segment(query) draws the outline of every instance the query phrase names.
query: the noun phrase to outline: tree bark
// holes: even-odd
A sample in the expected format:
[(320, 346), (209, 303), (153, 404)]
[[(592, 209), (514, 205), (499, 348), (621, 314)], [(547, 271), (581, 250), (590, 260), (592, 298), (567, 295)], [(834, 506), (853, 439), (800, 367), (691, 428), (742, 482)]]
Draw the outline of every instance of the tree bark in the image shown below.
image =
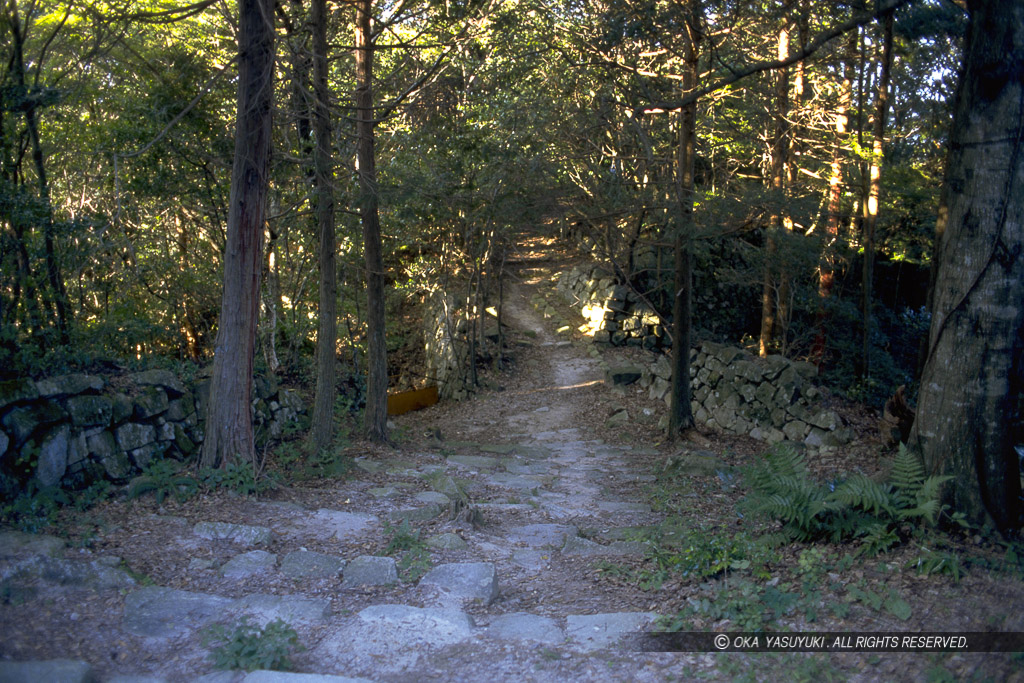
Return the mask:
[(1021, 397), (1024, 375), (1024, 149), (1024, 4), (997, 0), (970, 0), (964, 63), (954, 109), (948, 162), (936, 232), (936, 263), (929, 344), (916, 415), (909, 442), (921, 455), (929, 472), (954, 475), (945, 492), (946, 500), (975, 524), (988, 522), (1005, 531), (1019, 529), (1022, 522), (1020, 468), (1014, 445), (1021, 442)]
[(314, 150), (315, 202), (319, 239), (319, 312), (317, 346), (317, 377), (312, 424), (313, 441), (318, 449), (329, 449), (333, 439), (333, 413), (336, 390), (337, 292), (335, 221), (333, 190), (332, 128), (329, 103), (327, 45), (327, 15), (326, 0), (312, 0), (311, 12), (313, 59), (313, 126), (316, 146)]
[(817, 330), (811, 353), (811, 357), (820, 370), (823, 363), (827, 336), (827, 317), (825, 306), (832, 293), (834, 285), (834, 249), (839, 237), (841, 217), (844, 176), (844, 146), (847, 142), (849, 119), (849, 111), (852, 100), (852, 87), (854, 67), (853, 61), (856, 54), (858, 31), (853, 31), (848, 35), (847, 52), (844, 61), (844, 75), (840, 91), (840, 97), (835, 118), (836, 133), (830, 170), (825, 241), (819, 267), (819, 308), (817, 316)]
[(355, 95), (357, 126), (357, 155), (361, 213), (367, 288), (368, 361), (366, 409), (364, 419), (364, 430), (368, 440), (380, 442), (387, 441), (387, 363), (385, 334), (384, 273), (382, 246), (378, 212), (378, 195), (375, 161), (374, 119), (372, 81), (373, 57), (372, 14), (372, 0), (360, 0), (357, 5), (355, 45), (356, 61), (356, 88)]
[[(772, 215), (766, 233), (765, 256), (762, 297), (762, 314), (759, 344), (759, 356), (766, 357), (773, 345), (778, 329), (777, 313), (781, 306), (775, 306), (780, 294), (781, 272), (776, 263), (777, 245), (776, 240), (784, 228), (783, 210), (781, 206), (786, 186), (786, 170), (788, 159), (789, 74), (787, 67), (775, 71), (776, 83), (774, 126), (771, 148), (771, 171), (770, 186), (776, 196), (775, 201), (780, 203), (780, 209)], [(789, 52), (789, 19), (785, 19), (778, 37), (778, 60), (786, 60)]]
[(863, 242), (864, 252), (862, 278), (862, 310), (863, 326), (861, 369), (861, 376), (865, 378), (871, 375), (871, 329), (873, 298), (873, 280), (875, 253), (875, 238), (881, 190), (881, 171), (884, 149), (884, 139), (888, 109), (889, 87), (892, 59), (894, 13), (890, 12), (881, 19), (883, 26), (881, 69), (878, 86), (873, 131), (872, 158), (869, 170), (869, 191), (865, 208), (863, 231)]
[(236, 461), (254, 462), (255, 455), (251, 408), (251, 396), (259, 301), (259, 286), (271, 140), (274, 62), (273, 0), (239, 0), (239, 73), (234, 157), (227, 224), (227, 240), (224, 258), (224, 285), (201, 461), (202, 466), (211, 467)]
[[(678, 439), (682, 432), (694, 426), (691, 403), (690, 360), (692, 317), (692, 260), (694, 177), (696, 149), (696, 101), (680, 108), (679, 147), (677, 161), (676, 187), (679, 217), (674, 243), (674, 277), (672, 371), (669, 428), (669, 435), (673, 440)], [(690, 0), (686, 29), (688, 36), (685, 48), (682, 87), (685, 94), (695, 88), (697, 81), (702, 8), (700, 0)]]

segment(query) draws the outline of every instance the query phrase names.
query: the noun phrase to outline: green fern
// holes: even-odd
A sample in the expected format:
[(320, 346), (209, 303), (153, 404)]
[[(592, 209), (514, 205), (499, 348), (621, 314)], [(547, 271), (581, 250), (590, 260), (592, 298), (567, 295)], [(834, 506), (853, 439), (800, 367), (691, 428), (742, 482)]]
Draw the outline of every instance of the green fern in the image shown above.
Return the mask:
[(766, 515), (781, 522), (785, 533), (792, 539), (802, 541), (828, 540), (834, 543), (860, 539), (860, 552), (875, 554), (885, 551), (903, 541), (907, 522), (919, 521), (934, 524), (942, 510), (940, 499), (941, 485), (950, 478), (943, 476), (927, 477), (919, 458), (902, 447), (895, 458), (889, 481), (878, 482), (858, 472), (830, 484), (819, 484), (811, 479), (803, 456), (790, 446), (778, 446), (767, 454), (763, 462), (747, 470), (745, 476), (752, 490), (744, 505), (752, 512)]

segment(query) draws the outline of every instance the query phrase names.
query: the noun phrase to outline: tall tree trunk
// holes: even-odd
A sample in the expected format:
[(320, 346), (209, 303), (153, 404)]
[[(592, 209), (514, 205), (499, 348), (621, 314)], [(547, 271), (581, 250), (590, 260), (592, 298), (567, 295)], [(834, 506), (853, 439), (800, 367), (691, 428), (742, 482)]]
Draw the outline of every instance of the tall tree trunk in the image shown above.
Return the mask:
[(368, 364), (366, 408), (364, 419), (364, 430), (368, 439), (380, 442), (387, 440), (387, 366), (385, 330), (384, 285), (385, 278), (378, 210), (378, 194), (375, 164), (374, 118), (372, 80), (373, 59), (372, 0), (359, 0), (357, 8), (355, 46), (356, 58), (356, 88), (355, 97), (357, 124), (357, 153), (360, 201), (367, 288)]
[[(780, 209), (773, 214), (766, 232), (766, 242), (762, 297), (762, 314), (759, 344), (759, 355), (764, 358), (770, 351), (779, 327), (776, 316), (778, 308), (776, 304), (780, 294), (780, 267), (776, 264), (777, 238), (784, 228), (783, 210), (781, 206), (786, 186), (786, 170), (788, 155), (789, 75), (786, 67), (775, 71), (776, 83), (774, 126), (771, 148), (771, 172), (770, 185), (775, 195), (775, 201), (780, 203)], [(788, 19), (784, 19), (784, 24), (778, 35), (778, 59), (783, 60), (789, 56), (789, 28)]]
[(858, 31), (850, 31), (844, 64), (844, 74), (835, 119), (836, 132), (830, 171), (825, 241), (819, 267), (819, 310), (817, 316), (817, 330), (811, 353), (812, 360), (821, 368), (824, 358), (827, 334), (827, 316), (825, 308), (834, 288), (835, 247), (840, 233), (845, 156), (844, 147), (848, 141), (849, 110), (852, 100), (853, 73), (855, 69), (854, 60), (856, 54)]
[(227, 241), (224, 258), (224, 286), (201, 462), (206, 468), (238, 461), (254, 462), (255, 456), (251, 409), (252, 377), (259, 306), (259, 286), (271, 140), (274, 62), (273, 0), (239, 0), (239, 73), (234, 157), (227, 224)]
[(312, 0), (313, 86), (314, 90), (313, 123), (316, 146), (314, 152), (314, 167), (316, 190), (316, 213), (319, 236), (319, 312), (317, 346), (317, 380), (312, 425), (314, 444), (320, 449), (327, 449), (332, 445), (333, 431), (333, 412), (336, 389), (337, 293), (336, 270), (336, 247), (333, 187), (332, 129), (329, 104), (327, 44), (327, 17), (326, 0)]
[(863, 231), (863, 242), (864, 252), (862, 278), (862, 316), (864, 325), (862, 343), (861, 376), (867, 378), (871, 373), (871, 330), (873, 299), (873, 286), (875, 251), (875, 238), (881, 190), (881, 170), (884, 148), (884, 139), (888, 109), (889, 87), (892, 59), (894, 12), (889, 12), (880, 19), (883, 25), (881, 71), (879, 79), (873, 128), (872, 158), (869, 170), (869, 192), (865, 208)]
[[(676, 188), (679, 216), (674, 243), (674, 275), (672, 371), (669, 428), (669, 437), (676, 440), (683, 431), (694, 426), (691, 403), (690, 360), (692, 316), (692, 261), (694, 178), (696, 147), (696, 101), (681, 108), (676, 180)], [(682, 87), (684, 93), (690, 93), (697, 84), (702, 9), (700, 0), (690, 0), (686, 29), (688, 36), (685, 48)]]
[(936, 270), (928, 354), (923, 373), (917, 410), (909, 444), (920, 452), (929, 471), (954, 475), (946, 490), (947, 500), (976, 524), (990, 522), (1003, 531), (1022, 527), (1020, 468), (1014, 445), (1021, 443), (1021, 395), (1024, 384), (1024, 182), (1024, 4), (999, 0), (968, 0), (970, 17), (950, 137), (950, 151), (936, 231)]
[(25, 77), (24, 52), (24, 37), (16, 0), (10, 0), (8, 22), (12, 38), (12, 49), (11, 66), (18, 95), (23, 100), (19, 104), (23, 110), (37, 178), (37, 187), (40, 202), (43, 207), (42, 223), (44, 244), (46, 279), (55, 311), (55, 323), (60, 343), (66, 345), (69, 341), (67, 313), (67, 296), (56, 255), (54, 240), (53, 214), (45, 165), (45, 158), (40, 137), (36, 99), (29, 93)]

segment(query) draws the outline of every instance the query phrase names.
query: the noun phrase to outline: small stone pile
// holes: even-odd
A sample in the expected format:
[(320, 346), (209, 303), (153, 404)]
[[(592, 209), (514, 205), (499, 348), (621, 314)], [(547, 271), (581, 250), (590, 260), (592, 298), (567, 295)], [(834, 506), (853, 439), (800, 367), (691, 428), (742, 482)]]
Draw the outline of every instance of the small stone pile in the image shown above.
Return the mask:
[[(112, 379), (112, 383), (97, 375), (73, 374), (41, 380), (17, 379), (0, 382), (0, 472), (18, 479), (33, 475), (41, 486), (83, 487), (96, 480), (126, 481), (155, 459), (167, 457), (183, 459), (196, 451), (203, 438), (203, 421), (209, 393), (208, 379), (188, 388), (177, 376), (166, 370), (150, 370)], [(305, 408), (296, 393), (278, 387), (273, 380), (259, 378), (255, 383), (253, 410), (257, 435), (279, 436), (287, 423), (295, 421)]]
[[(802, 442), (811, 447), (838, 446), (849, 442), (852, 435), (837, 414), (822, 405), (823, 394), (812, 382), (817, 373), (814, 364), (794, 361), (775, 354), (761, 360), (738, 348), (704, 341), (699, 347), (691, 350), (690, 365), (692, 408), (697, 423), (731, 434), (746, 435), (771, 443), (786, 440)], [(653, 363), (633, 375), (648, 392), (651, 399), (670, 401), (671, 364), (668, 356), (661, 353)], [(618, 383), (631, 376), (620, 367), (608, 370), (608, 376)]]
[(556, 286), (557, 291), (580, 311), (586, 320), (580, 331), (592, 336), (595, 343), (608, 343), (614, 345), (642, 346), (649, 349), (670, 345), (660, 318), (656, 312), (627, 287), (618, 283), (612, 275), (598, 266), (574, 267), (560, 274)]

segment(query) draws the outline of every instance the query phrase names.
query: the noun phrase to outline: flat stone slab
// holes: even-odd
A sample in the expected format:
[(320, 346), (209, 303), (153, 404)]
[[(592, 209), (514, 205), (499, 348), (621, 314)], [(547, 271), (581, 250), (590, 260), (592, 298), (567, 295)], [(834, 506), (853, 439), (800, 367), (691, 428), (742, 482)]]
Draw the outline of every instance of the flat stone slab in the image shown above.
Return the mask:
[(484, 482), (489, 485), (518, 490), (531, 490), (542, 487), (545, 483), (543, 479), (534, 475), (522, 475), (505, 472), (492, 474), (485, 478)]
[(541, 571), (549, 562), (550, 558), (549, 554), (539, 550), (520, 549), (513, 552), (511, 559), (513, 563), (521, 567), (530, 571), (537, 572)]
[(562, 644), (565, 640), (565, 634), (553, 618), (525, 613), (512, 613), (496, 617), (487, 628), (487, 634), (493, 637), (504, 640), (521, 640), (534, 641), (550, 645)]
[(398, 577), (395, 558), (379, 556), (368, 556), (364, 555), (356, 558), (349, 563), (345, 570), (342, 586), (346, 589), (363, 585), (390, 585), (398, 583)]
[(261, 627), (277, 619), (292, 625), (299, 623), (317, 623), (326, 620), (331, 614), (330, 602), (326, 599), (312, 598), (290, 595), (249, 594), (233, 602), (230, 611), (252, 618), (255, 623)]
[(517, 445), (513, 444), (484, 444), (479, 446), (479, 450), (483, 452), (493, 453), (503, 455), (511, 454), (513, 452), (517, 449)]
[(393, 486), (388, 486), (384, 487), (377, 487), (368, 489), (367, 492), (375, 498), (380, 499), (385, 499), (397, 497), (401, 495), (401, 491), (397, 488)]
[(0, 661), (0, 683), (40, 683), (44, 682), (65, 683), (92, 683), (97, 680), (90, 665), (86, 661), (65, 659), (14, 662), (10, 661)]
[(462, 455), (453, 455), (448, 457), (447, 461), (471, 469), (486, 470), (498, 468), (499, 463), (498, 459), (484, 456)]
[(566, 634), (573, 642), (576, 648), (585, 651), (592, 651), (602, 649), (612, 645), (627, 635), (639, 632), (657, 618), (657, 614), (646, 612), (625, 612), (588, 615), (569, 615), (566, 619)]
[(342, 558), (312, 551), (300, 551), (290, 552), (281, 562), (281, 573), (292, 578), (332, 578), (338, 576), (346, 565)]
[(567, 538), (565, 544), (561, 550), (562, 554), (568, 556), (585, 556), (608, 555), (617, 555), (626, 554), (625, 549), (628, 546), (618, 546), (614, 544), (608, 546), (602, 545), (591, 540), (576, 536)]
[(577, 528), (571, 525), (549, 524), (532, 524), (510, 528), (505, 535), (507, 540), (515, 544), (520, 544), (535, 548), (547, 546), (562, 547), (568, 537), (572, 537), (578, 534)]
[(318, 509), (312, 517), (311, 522), (320, 528), (331, 533), (333, 537), (340, 541), (350, 539), (358, 536), (379, 523), (379, 519), (375, 516), (367, 513), (349, 512), (326, 509)]
[(651, 512), (651, 508), (649, 504), (630, 502), (606, 501), (599, 501), (597, 505), (600, 510), (612, 512)]
[(193, 534), (211, 540), (226, 540), (243, 545), (262, 545), (269, 544), (272, 539), (272, 532), (268, 527), (237, 524), (222, 522), (199, 522), (193, 526)]
[(235, 556), (221, 567), (221, 574), (225, 577), (231, 579), (241, 579), (275, 568), (277, 561), (277, 555), (263, 550), (254, 550)]
[(126, 597), (122, 628), (130, 634), (147, 637), (168, 638), (186, 634), (204, 626), (219, 616), (233, 604), (233, 600), (219, 596), (153, 586), (137, 590)]
[(445, 506), (449, 505), (451, 503), (451, 499), (443, 493), (435, 491), (426, 491), (418, 493), (414, 496), (414, 499), (422, 503), (435, 504)]
[(332, 663), (339, 668), (349, 665), (372, 667), (376, 671), (383, 673), (413, 670), (422, 655), (431, 649), (459, 643), (475, 636), (475, 626), (470, 616), (456, 609), (434, 608), (420, 608), (397, 604), (387, 604), (367, 607), (336, 631), (326, 635), (310, 654), (317, 659)]
[(525, 462), (507, 462), (504, 469), (511, 474), (526, 475), (543, 475), (548, 473), (551, 467), (549, 463), (534, 461), (532, 462), (529, 461)]
[(466, 549), (469, 545), (457, 534), (452, 532), (448, 532), (431, 537), (426, 540), (426, 545), (431, 548), (446, 550), (459, 550)]
[(240, 683), (373, 683), (370, 679), (342, 676), (302, 673), (296, 673), (262, 670), (247, 673)]
[(13, 576), (34, 577), (53, 583), (69, 586), (79, 586), (98, 590), (109, 589), (126, 589), (136, 585), (136, 581), (127, 572), (110, 566), (102, 560), (81, 561), (67, 559), (45, 555), (8, 559), (0, 569), (0, 579), (6, 579)]
[(444, 510), (442, 506), (435, 503), (431, 503), (422, 507), (396, 510), (389, 513), (388, 517), (392, 522), (411, 521), (429, 521), (434, 519), (441, 515)]
[(480, 600), (485, 606), (490, 604), (497, 598), (499, 591), (494, 563), (483, 562), (474, 563), (455, 563), (439, 565), (426, 574), (419, 582), (419, 586), (438, 589), (444, 597), (453, 602)]
[[(11, 531), (7, 532), (0, 532), (0, 558), (33, 556), (38, 555), (56, 556), (65, 548), (66, 544), (64, 540), (53, 536), (29, 534), (21, 532)], [(57, 661), (72, 661), (70, 660), (53, 660)]]

